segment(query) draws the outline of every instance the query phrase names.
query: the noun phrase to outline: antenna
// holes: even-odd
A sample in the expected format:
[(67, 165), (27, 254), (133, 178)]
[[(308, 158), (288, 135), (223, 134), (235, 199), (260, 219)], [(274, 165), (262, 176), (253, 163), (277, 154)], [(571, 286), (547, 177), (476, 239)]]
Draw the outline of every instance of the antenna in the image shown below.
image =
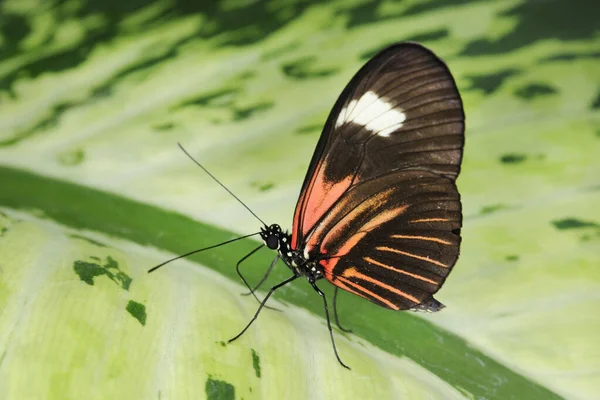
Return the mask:
[(186, 151), (179, 142), (178, 145), (182, 151), (208, 175), (223, 188), (241, 204), (257, 219), (265, 226), (267, 226), (264, 221), (260, 218), (243, 202), (230, 190), (223, 184), (214, 176), (203, 166)]
[(258, 234), (261, 232), (255, 232), (257, 233), (250, 234), (233, 239), (214, 245), (196, 250), (187, 253), (173, 258), (166, 261), (148, 270), (148, 274), (167, 264), (171, 262), (188, 256), (197, 253), (207, 250), (215, 248), (232, 242), (250, 237)]

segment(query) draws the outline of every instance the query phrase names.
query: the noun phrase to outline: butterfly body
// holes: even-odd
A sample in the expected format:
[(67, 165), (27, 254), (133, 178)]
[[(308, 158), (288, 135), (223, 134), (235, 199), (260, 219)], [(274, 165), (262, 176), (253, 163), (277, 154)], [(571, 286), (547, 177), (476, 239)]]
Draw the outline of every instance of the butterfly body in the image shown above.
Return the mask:
[(325, 276), (325, 270), (317, 261), (308, 259), (305, 256), (302, 252), (291, 247), (292, 235), (282, 231), (279, 225), (273, 223), (272, 225), (263, 227), (260, 234), (264, 243), (269, 249), (277, 251), (279, 257), (290, 269), (297, 277), (302, 276), (306, 277), (309, 283), (313, 283)]

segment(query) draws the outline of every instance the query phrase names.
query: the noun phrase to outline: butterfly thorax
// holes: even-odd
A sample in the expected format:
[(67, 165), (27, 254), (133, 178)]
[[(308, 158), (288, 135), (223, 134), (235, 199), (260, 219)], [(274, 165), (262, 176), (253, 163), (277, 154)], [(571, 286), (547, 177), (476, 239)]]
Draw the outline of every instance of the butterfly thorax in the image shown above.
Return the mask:
[(281, 230), (280, 226), (275, 223), (268, 227), (261, 228), (261, 237), (268, 248), (277, 251), (279, 256), (290, 269), (298, 276), (305, 276), (310, 283), (314, 282), (324, 276), (324, 271), (322, 266), (314, 260), (308, 259), (305, 257), (302, 251), (292, 249), (291, 244), (291, 235)]

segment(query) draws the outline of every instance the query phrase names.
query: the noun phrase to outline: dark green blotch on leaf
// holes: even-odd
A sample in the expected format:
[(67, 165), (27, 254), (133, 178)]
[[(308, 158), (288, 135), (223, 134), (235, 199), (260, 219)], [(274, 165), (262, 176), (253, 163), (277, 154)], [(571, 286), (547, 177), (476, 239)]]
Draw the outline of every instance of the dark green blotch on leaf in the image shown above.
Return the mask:
[(0, 211), (0, 237), (4, 236), (9, 229), (10, 226), (12, 221), (8, 218), (8, 216)]
[(260, 191), (263, 192), (267, 191), (271, 189), (275, 186), (275, 184), (271, 182), (252, 182), (251, 185), (252, 186), (256, 188)]
[(505, 82), (509, 78), (517, 75), (522, 71), (515, 69), (506, 69), (494, 73), (482, 75), (475, 75), (467, 76), (471, 83), (470, 85), (470, 89), (477, 89), (482, 91), (486, 95), (491, 95), (501, 87)]
[(560, 53), (541, 59), (540, 62), (544, 63), (548, 62), (563, 61), (571, 61), (591, 59), (600, 58), (600, 52), (563, 52), (565, 53)]
[(127, 312), (140, 322), (141, 326), (145, 326), (147, 314), (146, 315), (146, 310), (145, 305), (136, 302), (132, 300), (130, 300), (127, 305), (126, 308)]
[(316, 133), (320, 131), (323, 127), (321, 123), (320, 125), (308, 125), (302, 126), (296, 129), (295, 133), (299, 134)]
[(384, 20), (388, 20), (395, 17), (392, 15), (382, 16), (378, 9), (383, 0), (371, 0), (363, 2), (356, 2), (356, 4), (351, 4), (354, 2), (347, 2), (347, 7), (344, 11), (344, 15), (347, 20), (346, 25), (349, 30), (376, 22), (383, 22)]
[[(91, 263), (79, 260), (75, 262), (73, 267), (75, 272), (79, 277), (83, 281), (90, 285), (94, 285), (94, 277), (105, 275), (114, 282), (118, 284), (123, 290), (129, 290), (130, 286), (132, 282), (132, 278), (119, 269), (119, 264), (112, 258), (108, 255), (107, 261), (103, 266), (95, 263)], [(98, 259), (96, 256), (94, 259)]]
[(554, 227), (560, 230), (574, 229), (587, 228), (591, 227), (600, 228), (600, 224), (596, 223), (597, 222), (584, 221), (574, 218), (566, 218), (564, 219), (552, 221)]
[(233, 120), (238, 121), (247, 119), (253, 116), (255, 113), (265, 111), (273, 107), (275, 103), (271, 102), (265, 102), (242, 108), (235, 108), (233, 111)]
[(173, 129), (175, 126), (175, 124), (171, 122), (166, 122), (168, 123), (158, 124), (153, 126), (152, 129), (156, 131), (167, 131)]
[(73, 150), (60, 153), (57, 157), (58, 163), (65, 166), (74, 166), (82, 163), (85, 157), (84, 151), (80, 149), (75, 149), (77, 150)]
[(261, 377), (261, 373), (260, 360), (258, 353), (253, 349), (251, 349), (251, 351), (253, 367), (255, 371), (256, 377), (260, 378)]
[(520, 163), (526, 160), (527, 156), (523, 154), (509, 153), (511, 154), (506, 154), (502, 156), (501, 156), (500, 160), (502, 163), (509, 164), (513, 164)]
[(112, 257), (108, 256), (106, 264), (104, 266), (107, 270), (112, 269), (116, 270), (116, 273), (109, 275), (112, 280), (120, 284), (123, 289), (128, 290), (133, 279), (119, 269), (119, 265)]
[(115, 274), (115, 279), (119, 282), (120, 282), (123, 289), (128, 291), (130, 287), (132, 280), (133, 279), (126, 274), (120, 271)]
[(512, 262), (517, 261), (519, 260), (519, 256), (517, 255), (507, 255), (505, 258), (506, 261), (510, 261)]
[(205, 390), (208, 400), (235, 400), (235, 389), (233, 385), (225, 381), (217, 380), (213, 379), (209, 376), (206, 382), (205, 386)]
[(404, 40), (410, 41), (419, 42), (417, 43), (439, 40), (448, 37), (450, 33), (449, 33), (448, 29), (440, 29), (432, 31), (426, 32), (409, 37)]
[(118, 263), (111, 257), (109, 255), (107, 258), (107, 261), (104, 266), (108, 269), (112, 268), (113, 269), (118, 269), (119, 267)]
[(503, 204), (494, 204), (496, 205), (485, 206), (481, 208), (480, 213), (482, 215), (488, 214), (501, 210), (506, 209), (509, 207)]
[(594, 101), (592, 102), (591, 107), (593, 109), (600, 109), (600, 92), (599, 92), (596, 97)]
[(323, 68), (319, 69), (314, 67), (316, 57), (305, 57), (289, 63), (282, 64), (281, 67), (284, 74), (290, 78), (299, 79), (304, 79), (317, 78), (329, 76), (337, 72), (339, 69), (331, 68)]
[(232, 96), (238, 93), (238, 89), (224, 89), (222, 90), (218, 90), (207, 93), (183, 102), (176, 106), (175, 109), (183, 108), (189, 106), (221, 106), (221, 107), (230, 105), (233, 100)]
[(535, 98), (540, 97), (556, 94), (557, 90), (551, 86), (544, 84), (537, 83), (533, 83), (516, 90), (515, 93), (517, 96), (523, 99), (528, 100)]
[(106, 274), (106, 270), (98, 264), (81, 261), (75, 261), (73, 268), (75, 272), (79, 277), (83, 281), (89, 285), (94, 285), (94, 278)]

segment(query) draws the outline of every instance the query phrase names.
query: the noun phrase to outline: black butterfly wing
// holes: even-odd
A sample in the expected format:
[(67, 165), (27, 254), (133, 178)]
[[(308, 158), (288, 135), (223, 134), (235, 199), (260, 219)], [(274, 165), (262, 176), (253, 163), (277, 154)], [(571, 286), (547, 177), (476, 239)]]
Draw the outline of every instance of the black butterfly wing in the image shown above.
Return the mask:
[(391, 309), (434, 309), (440, 305), (431, 297), (441, 286), (458, 258), (462, 218), (460, 199), (455, 183), (460, 167), (464, 137), (464, 116), (461, 99), (451, 74), (445, 64), (428, 49), (413, 43), (400, 43), (384, 50), (375, 56), (358, 72), (341, 94), (328, 119), (307, 173), (296, 209), (292, 237), (292, 248), (303, 250), (306, 258), (319, 261), (324, 268), (326, 278), (335, 285)]
[(361, 182), (397, 170), (411, 168), (429, 171), (453, 180), (459, 173), (464, 137), (464, 115), (459, 93), (447, 67), (436, 55), (426, 48), (415, 43), (399, 43), (380, 52), (364, 65), (346, 87), (338, 99), (327, 121), (308, 170), (295, 211), (292, 235), (292, 247), (296, 249), (302, 248), (315, 227), (347, 190)]

